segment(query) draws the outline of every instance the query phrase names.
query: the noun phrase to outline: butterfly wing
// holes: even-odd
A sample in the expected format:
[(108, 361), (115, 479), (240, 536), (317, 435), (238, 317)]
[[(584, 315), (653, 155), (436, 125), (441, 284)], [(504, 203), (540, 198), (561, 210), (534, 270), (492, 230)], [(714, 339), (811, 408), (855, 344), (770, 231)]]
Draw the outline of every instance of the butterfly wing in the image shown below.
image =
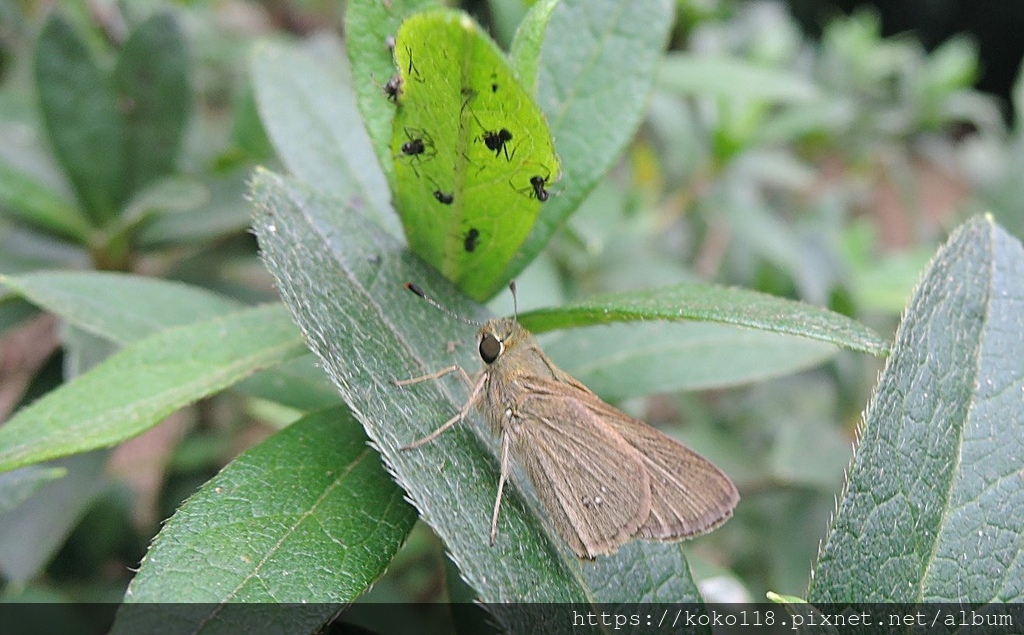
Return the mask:
[[(606, 553), (632, 537), (669, 541), (700, 535), (718, 527), (730, 517), (739, 497), (737, 490), (727, 475), (705, 458), (659, 431), (611, 406), (576, 381), (562, 381), (532, 377), (522, 380), (526, 395), (542, 395), (543, 407), (530, 407), (530, 416), (536, 416), (536, 411), (555, 412), (554, 421), (540, 434), (561, 437), (580, 434), (587, 446), (560, 448), (559, 452), (582, 452), (585, 459), (612, 463), (600, 469), (613, 469), (613, 476), (602, 476), (603, 482), (614, 481), (622, 467), (628, 465), (630, 471), (637, 469), (632, 462), (638, 458), (650, 492), (649, 512), (631, 535), (621, 538), (599, 553)], [(639, 488), (641, 479), (630, 477), (628, 487)], [(594, 451), (595, 435), (607, 451)], [(574, 465), (567, 465), (564, 470), (579, 469)], [(572, 445), (575, 441), (560, 441), (564, 445)], [(635, 490), (634, 497), (640, 497), (639, 490)], [(531, 402), (527, 396), (523, 403)]]
[(596, 414), (580, 396), (593, 393), (554, 381), (531, 378), (523, 379), (523, 389), (511, 402), (512, 417), (502, 433), (510, 435), (512, 452), (529, 477), (556, 530), (578, 557), (588, 559), (615, 551), (618, 546), (632, 538), (649, 517), (651, 505), (650, 479), (641, 454)]
[(735, 485), (718, 467), (697, 453), (643, 422), (637, 420), (598, 400), (597, 404), (590, 404), (630, 445), (639, 451), (649, 474), (652, 498), (650, 516), (637, 532), (638, 537), (668, 541), (696, 536), (713, 530), (730, 518), (739, 498)]

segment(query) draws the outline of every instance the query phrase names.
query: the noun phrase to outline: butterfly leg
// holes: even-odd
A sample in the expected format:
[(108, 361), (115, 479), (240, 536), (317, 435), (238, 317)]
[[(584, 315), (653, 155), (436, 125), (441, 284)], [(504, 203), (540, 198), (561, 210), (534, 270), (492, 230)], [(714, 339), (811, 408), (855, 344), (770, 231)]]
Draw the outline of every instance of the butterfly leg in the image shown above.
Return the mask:
[(439, 379), (453, 372), (458, 371), (462, 373), (463, 377), (468, 379), (466, 371), (456, 364), (432, 373), (403, 380), (393, 380), (392, 384), (396, 386), (404, 386), (411, 385), (425, 381)]
[(511, 442), (511, 436), (507, 433), (503, 433), (501, 437), (501, 457), (500, 474), (497, 493), (492, 516), (490, 539), (490, 546), (494, 546), (497, 534), (497, 523), (504, 486), (506, 482), (509, 470), (509, 454)]
[(453, 372), (457, 371), (470, 389), (474, 386), (474, 382), (463, 368), (456, 364), (432, 373), (403, 380), (393, 380), (391, 383), (396, 386), (404, 386), (411, 385), (425, 381), (439, 379)]
[[(420, 446), (432, 441), (445, 431), (464, 419), (479, 397), (487, 377), (486, 373), (481, 373), (480, 377), (476, 383), (467, 401), (458, 413), (445, 422), (437, 429), (428, 435), (401, 448), (401, 450), (409, 450)], [(404, 381), (404, 383), (394, 382), (398, 385), (406, 385), (429, 379), (435, 379), (453, 371), (457, 369), (465, 373), (463, 369), (456, 365), (433, 374)]]

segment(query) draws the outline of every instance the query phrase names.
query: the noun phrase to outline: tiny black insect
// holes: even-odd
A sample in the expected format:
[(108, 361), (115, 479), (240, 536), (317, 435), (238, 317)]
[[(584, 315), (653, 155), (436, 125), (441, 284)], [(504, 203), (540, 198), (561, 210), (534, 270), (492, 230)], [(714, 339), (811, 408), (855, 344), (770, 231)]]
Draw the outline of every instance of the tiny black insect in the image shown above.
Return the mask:
[(391, 102), (396, 103), (402, 91), (402, 78), (398, 75), (394, 75), (386, 82), (383, 88), (384, 93)]
[(473, 252), (478, 245), (480, 233), (476, 228), (470, 228), (464, 238), (464, 247), (467, 252)]
[(522, 195), (539, 200), (541, 202), (547, 201), (550, 197), (551, 193), (545, 188), (550, 179), (550, 173), (546, 176), (535, 175), (529, 178), (529, 186), (525, 187), (518, 187), (510, 178), (509, 182), (510, 186)]
[(514, 148), (510, 157), (508, 150), (508, 142), (512, 140), (512, 135), (505, 127), (497, 131), (485, 130), (483, 135), (479, 139), (483, 141), (487, 148), (495, 152), (496, 159), (503, 153), (507, 161), (510, 161), (516, 152)]
[[(503, 153), (507, 161), (511, 161), (515, 154), (516, 149), (513, 148), (511, 154), (508, 149), (508, 145), (513, 137), (512, 133), (506, 128), (501, 128), (497, 130), (491, 130), (486, 127), (472, 110), (469, 111), (479, 127), (483, 130), (483, 134), (479, 136), (474, 140), (483, 142), (487, 148), (495, 153), (495, 158), (499, 157)], [(463, 113), (469, 106), (470, 101), (477, 93), (470, 88), (468, 92), (464, 87), (463, 94), (467, 96), (463, 103), (462, 108)], [(497, 86), (496, 83), (494, 86), (496, 91)], [(460, 113), (460, 119), (463, 117)]]
[(451, 205), (454, 201), (454, 192), (445, 192), (441, 185), (428, 175), (427, 178), (433, 187), (432, 196), (440, 203), (444, 205)]
[(539, 201), (543, 202), (549, 200), (549, 192), (544, 188), (547, 182), (549, 177), (534, 176), (530, 178), (530, 183), (533, 190), (533, 194)]
[(437, 151), (431, 136), (424, 130), (406, 127), (404, 130), (407, 140), (400, 145), (400, 154), (395, 158), (406, 159), (409, 165), (418, 176), (419, 174), (417, 167), (422, 162), (435, 156)]
[(406, 127), (404, 130), (408, 140), (400, 146), (402, 154), (412, 157), (421, 155), (430, 156), (434, 156), (436, 153), (431, 136), (424, 130)]
[(423, 154), (425, 152), (426, 148), (423, 138), (414, 138), (402, 144), (401, 149), (402, 153), (409, 156), (415, 156)]

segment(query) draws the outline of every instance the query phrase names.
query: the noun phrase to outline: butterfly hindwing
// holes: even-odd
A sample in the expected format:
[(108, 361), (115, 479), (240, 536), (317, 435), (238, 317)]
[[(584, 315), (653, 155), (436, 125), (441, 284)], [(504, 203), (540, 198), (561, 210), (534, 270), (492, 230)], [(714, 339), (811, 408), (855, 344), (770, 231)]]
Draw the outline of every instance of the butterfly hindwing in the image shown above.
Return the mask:
[(508, 426), (505, 433), (512, 435), (513, 454), (529, 476), (557, 531), (579, 557), (588, 558), (611, 552), (632, 537), (648, 518), (651, 504), (649, 477), (643, 465), (643, 457), (574, 394), (575, 388), (567, 395), (559, 382), (539, 380), (513, 401), (515, 411), (523, 423)]

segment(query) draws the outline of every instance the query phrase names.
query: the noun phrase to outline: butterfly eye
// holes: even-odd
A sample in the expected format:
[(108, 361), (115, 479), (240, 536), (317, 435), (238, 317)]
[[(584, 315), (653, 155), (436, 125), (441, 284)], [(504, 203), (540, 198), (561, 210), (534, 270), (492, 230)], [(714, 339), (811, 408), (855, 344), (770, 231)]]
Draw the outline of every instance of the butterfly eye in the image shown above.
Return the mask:
[(485, 363), (490, 364), (494, 362), (502, 352), (502, 343), (495, 335), (488, 333), (482, 337), (479, 347), (479, 354)]

